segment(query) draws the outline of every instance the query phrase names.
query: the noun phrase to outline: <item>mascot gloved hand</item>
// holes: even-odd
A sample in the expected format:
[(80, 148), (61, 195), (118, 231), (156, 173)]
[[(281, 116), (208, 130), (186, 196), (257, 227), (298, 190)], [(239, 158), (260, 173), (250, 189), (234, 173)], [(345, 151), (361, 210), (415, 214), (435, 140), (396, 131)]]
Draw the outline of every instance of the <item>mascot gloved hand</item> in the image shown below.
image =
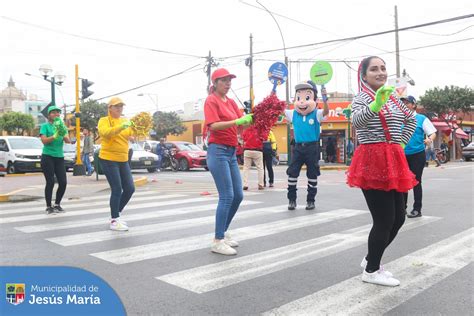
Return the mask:
[(395, 87), (391, 86), (381, 86), (376, 92), (375, 100), (371, 103), (370, 102), (369, 107), (373, 112), (377, 113), (381, 110), (382, 106), (386, 103), (388, 99), (395, 89)]
[(302, 115), (305, 116), (314, 111), (316, 107), (317, 93), (317, 89), (315, 84), (311, 81), (308, 81), (297, 84), (295, 88), (296, 92), (295, 96), (294, 107), (297, 112)]

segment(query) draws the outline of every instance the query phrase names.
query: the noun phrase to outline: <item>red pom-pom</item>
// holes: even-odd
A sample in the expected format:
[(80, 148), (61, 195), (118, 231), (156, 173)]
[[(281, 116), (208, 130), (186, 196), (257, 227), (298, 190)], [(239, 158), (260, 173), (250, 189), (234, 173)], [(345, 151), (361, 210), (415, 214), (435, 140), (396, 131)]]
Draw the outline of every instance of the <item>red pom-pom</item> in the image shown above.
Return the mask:
[(255, 107), (253, 111), (253, 119), (254, 125), (257, 130), (259, 136), (262, 141), (266, 141), (269, 133), (271, 129), (275, 124), (277, 122), (278, 118), (286, 108), (286, 101), (280, 101), (275, 94), (271, 94)]

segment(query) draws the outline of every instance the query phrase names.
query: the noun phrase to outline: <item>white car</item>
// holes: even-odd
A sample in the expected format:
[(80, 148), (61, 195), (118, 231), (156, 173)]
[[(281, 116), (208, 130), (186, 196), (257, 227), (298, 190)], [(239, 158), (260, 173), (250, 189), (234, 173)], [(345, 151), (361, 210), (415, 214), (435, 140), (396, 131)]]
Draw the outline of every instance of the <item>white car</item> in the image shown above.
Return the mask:
[(39, 138), (26, 136), (0, 136), (0, 164), (6, 167), (8, 173), (10, 174), (20, 172), (38, 172), (42, 171), (41, 164), (41, 159), (43, 144)]
[(132, 169), (147, 169), (151, 173), (156, 171), (158, 159), (157, 155), (150, 152), (144, 150), (140, 145), (136, 143), (131, 143), (133, 144), (128, 144), (133, 151), (132, 157), (130, 163)]

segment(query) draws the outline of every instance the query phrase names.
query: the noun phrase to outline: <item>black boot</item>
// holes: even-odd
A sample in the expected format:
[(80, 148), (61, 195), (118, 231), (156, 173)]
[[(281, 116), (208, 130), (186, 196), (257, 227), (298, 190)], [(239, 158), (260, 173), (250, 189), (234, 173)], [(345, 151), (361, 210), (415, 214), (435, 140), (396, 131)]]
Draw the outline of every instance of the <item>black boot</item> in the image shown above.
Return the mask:
[(307, 210), (311, 210), (315, 209), (315, 205), (314, 201), (308, 201), (305, 209)]
[(291, 200), (289, 201), (288, 210), (295, 210), (297, 205), (296, 202), (297, 201)]

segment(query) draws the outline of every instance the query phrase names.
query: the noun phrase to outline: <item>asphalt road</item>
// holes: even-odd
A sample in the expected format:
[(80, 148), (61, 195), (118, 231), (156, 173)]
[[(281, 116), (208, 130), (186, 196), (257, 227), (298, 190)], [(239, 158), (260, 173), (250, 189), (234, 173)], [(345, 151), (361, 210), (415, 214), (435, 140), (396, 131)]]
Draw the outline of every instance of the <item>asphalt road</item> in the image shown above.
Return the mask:
[(473, 187), (474, 163), (452, 163), (439, 168), (425, 168), (423, 218), (407, 219), (398, 237), (385, 253), (383, 260), (386, 269), (391, 271), (401, 280), (401, 287), (389, 288), (365, 284), (360, 281), (360, 262), (366, 251), (367, 234), (371, 221), (361, 191), (347, 188), (343, 171), (324, 171), (320, 178), (315, 211), (305, 211), (305, 175), (301, 175), (297, 211), (287, 211), (285, 167), (278, 167), (275, 188), (257, 191), (256, 170), (252, 172), (250, 189), (231, 227), (231, 232), (240, 243), (237, 256), (227, 257), (210, 253), (217, 194), (210, 173), (203, 171), (165, 172), (149, 175), (151, 183), (139, 188), (123, 215), (131, 227), (129, 232), (112, 232), (108, 230), (108, 192), (99, 192), (94, 195), (64, 202), (65, 214), (50, 216), (43, 215), (44, 201), (0, 204), (0, 265), (62, 265), (80, 267), (99, 275), (117, 291), (129, 315), (225, 315), (287, 314), (438, 315), (473, 315)]

